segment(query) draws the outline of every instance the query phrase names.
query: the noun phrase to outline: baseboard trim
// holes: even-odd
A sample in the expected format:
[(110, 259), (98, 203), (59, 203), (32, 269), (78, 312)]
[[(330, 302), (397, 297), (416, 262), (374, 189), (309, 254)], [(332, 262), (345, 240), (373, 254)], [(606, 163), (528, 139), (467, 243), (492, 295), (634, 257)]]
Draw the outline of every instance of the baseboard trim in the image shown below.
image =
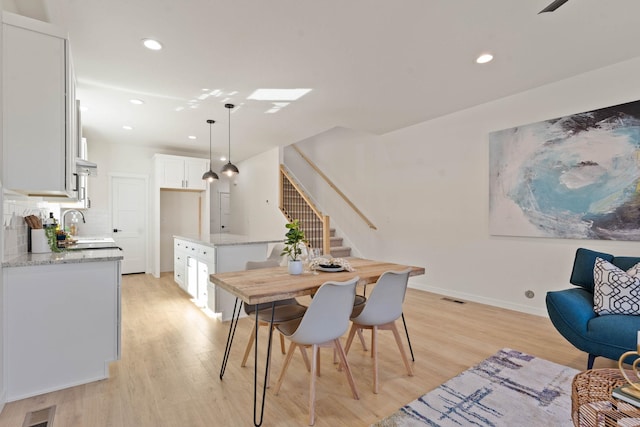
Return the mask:
[(453, 291), (449, 289), (440, 288), (423, 284), (413, 284), (409, 283), (409, 288), (421, 290), (445, 296), (483, 304), (530, 314), (548, 318), (548, 314), (546, 310), (523, 305), (510, 302), (468, 293)]
[(58, 385), (54, 386), (44, 387), (38, 390), (33, 390), (28, 392), (9, 394), (6, 401), (8, 402), (12, 402), (52, 392), (93, 382), (108, 379), (108, 376), (99, 375), (94, 377), (89, 377), (81, 380)]
[(7, 401), (7, 396), (6, 389), (3, 389), (1, 394), (0, 395), (0, 413), (2, 412), (4, 408)]

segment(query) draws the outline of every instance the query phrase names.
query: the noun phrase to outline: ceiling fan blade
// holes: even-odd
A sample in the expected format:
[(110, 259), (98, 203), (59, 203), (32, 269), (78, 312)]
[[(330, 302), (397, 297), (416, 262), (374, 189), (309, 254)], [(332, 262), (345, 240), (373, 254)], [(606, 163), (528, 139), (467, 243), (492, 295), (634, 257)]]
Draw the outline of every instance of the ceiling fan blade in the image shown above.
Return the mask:
[(538, 13), (552, 12), (554, 11), (568, 1), (569, 0), (554, 0), (554, 1)]

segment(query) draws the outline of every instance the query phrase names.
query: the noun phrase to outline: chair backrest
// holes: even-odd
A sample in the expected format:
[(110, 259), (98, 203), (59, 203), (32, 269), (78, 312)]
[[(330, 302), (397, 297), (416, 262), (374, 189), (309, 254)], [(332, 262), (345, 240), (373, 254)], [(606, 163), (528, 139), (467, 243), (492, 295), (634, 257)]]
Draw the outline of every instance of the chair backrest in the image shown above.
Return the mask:
[(363, 310), (354, 320), (354, 322), (365, 325), (382, 325), (393, 321), (399, 318), (402, 314), (402, 306), (406, 292), (409, 276), (411, 268), (401, 271), (388, 271), (382, 274), (379, 278), (367, 301)]
[[(260, 269), (262, 268), (279, 267), (279, 260), (275, 259), (268, 259), (263, 261), (247, 261), (245, 266), (246, 270)], [(268, 308), (271, 308), (272, 304), (270, 303), (260, 303), (262, 304), (252, 305), (243, 304), (244, 309), (245, 313), (249, 315), (255, 312), (256, 309), (260, 310)], [(294, 297), (286, 300), (276, 301), (276, 306), (283, 305), (294, 304), (298, 304)]]
[(328, 342), (340, 337), (346, 332), (349, 326), (349, 317), (352, 310), (355, 296), (355, 289), (359, 276), (345, 282), (338, 282), (330, 281), (323, 284), (315, 294), (300, 324), (296, 330), (290, 337), (292, 341), (302, 344), (318, 344)]
[(279, 266), (281, 264), (284, 257), (285, 256), (281, 255), (282, 251), (284, 250), (285, 246), (283, 243), (278, 243), (273, 246), (273, 247), (268, 258), (268, 260), (276, 260)]
[(279, 266), (279, 264), (278, 260), (270, 259), (266, 259), (268, 260), (260, 261), (247, 261), (246, 264), (245, 269), (247, 270), (251, 270), (265, 268), (275, 267)]

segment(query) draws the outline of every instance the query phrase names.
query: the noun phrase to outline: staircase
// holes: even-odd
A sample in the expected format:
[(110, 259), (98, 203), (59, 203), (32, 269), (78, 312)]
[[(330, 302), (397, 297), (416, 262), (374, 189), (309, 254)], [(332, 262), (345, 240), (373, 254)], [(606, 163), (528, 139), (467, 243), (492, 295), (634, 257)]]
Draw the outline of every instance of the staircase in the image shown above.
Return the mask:
[(351, 254), (351, 248), (343, 245), (343, 238), (335, 235), (336, 231), (334, 228), (330, 228), (330, 252), (332, 257), (335, 258), (349, 257)]
[(332, 257), (347, 257), (351, 255), (351, 248), (343, 245), (343, 238), (336, 235), (336, 230), (329, 227), (329, 216), (322, 214), (301, 187), (288, 172), (285, 167), (281, 165), (280, 182), (280, 209), (289, 222), (298, 219), (311, 248), (321, 248), (324, 255), (331, 254)]

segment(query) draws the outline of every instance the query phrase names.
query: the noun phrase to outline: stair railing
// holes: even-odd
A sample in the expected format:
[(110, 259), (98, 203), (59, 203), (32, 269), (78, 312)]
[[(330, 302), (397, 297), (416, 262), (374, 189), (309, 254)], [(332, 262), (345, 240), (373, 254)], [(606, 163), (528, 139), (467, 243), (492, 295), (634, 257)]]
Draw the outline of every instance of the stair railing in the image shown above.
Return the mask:
[(292, 144), (292, 146), (305, 161), (317, 172), (333, 190), (337, 193), (358, 216), (373, 230), (377, 230), (377, 227), (365, 216), (345, 194), (332, 182), (312, 160), (304, 154), (296, 144)]
[(282, 213), (291, 221), (298, 219), (311, 248), (320, 248), (323, 254), (330, 254), (330, 220), (328, 216), (319, 211), (315, 205), (304, 191), (296, 182), (284, 165), (280, 165), (280, 203), (279, 207)]

